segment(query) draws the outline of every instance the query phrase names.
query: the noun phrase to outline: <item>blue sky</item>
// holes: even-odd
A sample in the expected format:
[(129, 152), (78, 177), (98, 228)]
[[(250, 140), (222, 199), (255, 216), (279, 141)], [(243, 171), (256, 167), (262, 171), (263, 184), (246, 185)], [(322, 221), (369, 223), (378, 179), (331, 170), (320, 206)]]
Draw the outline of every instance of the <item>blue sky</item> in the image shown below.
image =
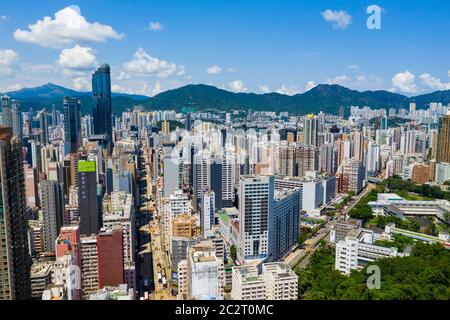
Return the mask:
[[(0, 5), (0, 92), (52, 82), (80, 90), (90, 90), (90, 74), (95, 67), (104, 62), (111, 64), (113, 89), (117, 91), (150, 95), (190, 83), (204, 83), (235, 91), (263, 93), (273, 91), (290, 94), (302, 92), (320, 83), (336, 83), (359, 90), (384, 89), (411, 95), (450, 88), (450, 2), (445, 0), (373, 1), (356, 0), (312, 1), (236, 1), (199, 1), (175, 0), (153, 1), (143, 0), (47, 1), (1, 0)], [(369, 30), (366, 25), (367, 18), (366, 7), (375, 4), (382, 8), (381, 30)]]

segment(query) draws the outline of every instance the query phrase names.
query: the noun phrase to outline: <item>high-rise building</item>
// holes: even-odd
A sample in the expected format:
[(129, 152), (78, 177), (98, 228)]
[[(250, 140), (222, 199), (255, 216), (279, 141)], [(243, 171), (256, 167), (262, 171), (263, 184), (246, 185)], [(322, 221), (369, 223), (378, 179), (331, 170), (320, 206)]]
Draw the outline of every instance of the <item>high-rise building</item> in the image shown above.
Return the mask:
[(375, 176), (378, 174), (381, 169), (381, 158), (380, 153), (381, 151), (380, 146), (370, 141), (368, 145), (367, 156), (367, 167), (368, 175)]
[(164, 158), (164, 196), (169, 197), (175, 190), (180, 188), (180, 165), (179, 160), (175, 157), (171, 157), (169, 156)]
[(316, 147), (312, 145), (301, 145), (296, 148), (296, 155), (295, 153), (297, 171), (295, 175), (298, 176), (305, 176), (308, 171), (318, 171), (318, 151)]
[(300, 233), (300, 221), (301, 199), (301, 190), (299, 189), (293, 189), (275, 192), (274, 207), (273, 211), (269, 213), (269, 242), (268, 261), (280, 261), (286, 254), (290, 252), (293, 247), (298, 244), (298, 241)]
[(202, 151), (198, 151), (198, 153), (194, 155), (193, 172), (193, 205), (195, 209), (199, 210), (199, 205), (201, 201), (203, 191), (210, 188), (211, 175), (210, 168), (210, 155)]
[(205, 191), (202, 195), (201, 208), (200, 223), (202, 234), (206, 234), (211, 229), (214, 224), (215, 214), (215, 195), (214, 191)]
[(303, 134), (304, 139), (303, 142), (305, 145), (310, 146), (308, 145), (318, 146), (318, 119), (315, 115), (311, 114), (310, 114), (305, 117), (304, 121)]
[(12, 121), (11, 106), (11, 102), (10, 97), (5, 95), (1, 97), (1, 106), (2, 124), (3, 126), (12, 127)]
[(123, 245), (122, 226), (114, 226), (112, 229), (102, 228), (97, 237), (98, 270), (98, 278), (99, 288), (101, 289), (107, 286), (117, 286), (124, 283), (124, 266)]
[(203, 241), (189, 248), (187, 260), (188, 268), (189, 298), (201, 300), (208, 299), (222, 299), (224, 294), (224, 269), (223, 260), (217, 257), (212, 241)]
[(96, 161), (78, 160), (78, 183), (79, 187), (78, 194), (78, 199), (80, 218), (80, 233), (83, 235), (87, 235), (96, 234), (102, 226), (101, 219), (100, 204), (97, 185)]
[(274, 178), (267, 176), (241, 176), (239, 187), (239, 208), (240, 212), (239, 223), (239, 243), (237, 251), (238, 258), (241, 262), (252, 259), (263, 259), (267, 258), (269, 250), (269, 215), (274, 209)]
[[(233, 207), (234, 199), (233, 175), (233, 169), (232, 156), (230, 153), (226, 152), (223, 157), (221, 166), (222, 168), (221, 180), (222, 184), (221, 200), (221, 207), (217, 209)], [(216, 197), (217, 200), (217, 194)]]
[(22, 148), (19, 140), (13, 136), (12, 128), (0, 127), (0, 201), (0, 243), (5, 244), (0, 247), (0, 299), (10, 300), (26, 300), (31, 298), (30, 274), (31, 262), (28, 245), (27, 232), (27, 224), (25, 212), (25, 193), (22, 152)]
[(38, 114), (40, 133), (40, 142), (42, 146), (49, 144), (49, 127), (48, 114), (45, 108), (38, 113)]
[(69, 97), (64, 97), (63, 103), (64, 105), (64, 140), (65, 154), (76, 153), (81, 144), (81, 131), (80, 108), (80, 102), (78, 99)]
[(14, 136), (17, 136), (21, 141), (22, 139), (22, 116), (20, 110), (20, 106), (18, 102), (14, 100), (12, 101), (11, 116), (11, 123), (13, 131)]
[(82, 294), (84, 298), (93, 293), (99, 289), (98, 276), (98, 261), (97, 242), (97, 238), (95, 234), (90, 236), (81, 236), (81, 263), (82, 285)]
[(450, 113), (447, 113), (440, 122), (439, 127), (438, 140), (437, 144), (436, 157), (437, 162), (443, 162), (450, 163)]
[(40, 200), (43, 214), (43, 248), (45, 252), (55, 252), (55, 241), (57, 238), (63, 223), (64, 206), (62, 190), (60, 184), (56, 181), (48, 180), (44, 180), (39, 183)]
[(105, 135), (107, 136), (109, 142), (111, 142), (112, 134), (112, 106), (111, 89), (110, 68), (108, 64), (103, 64), (95, 71), (92, 77), (92, 92), (94, 101), (93, 116), (93, 128), (94, 134)]
[(326, 143), (320, 146), (320, 171), (321, 171), (328, 174), (333, 174), (335, 173), (337, 168), (336, 164), (337, 156), (337, 150), (334, 144), (330, 143)]

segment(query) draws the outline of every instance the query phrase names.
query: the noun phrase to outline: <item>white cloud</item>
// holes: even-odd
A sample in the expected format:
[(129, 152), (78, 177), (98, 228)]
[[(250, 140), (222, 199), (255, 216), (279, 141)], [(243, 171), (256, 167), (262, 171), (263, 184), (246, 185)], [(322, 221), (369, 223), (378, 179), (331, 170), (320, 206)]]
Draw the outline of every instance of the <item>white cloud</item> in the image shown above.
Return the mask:
[(248, 91), (248, 87), (247, 89), (244, 84), (241, 80), (236, 80), (229, 83), (229, 87), (232, 91), (237, 92), (244, 92)]
[(90, 69), (95, 67), (97, 63), (96, 58), (94, 54), (94, 49), (87, 47), (82, 47), (77, 45), (72, 48), (62, 50), (59, 56), (57, 63), (60, 66), (64, 68), (77, 69)]
[(208, 68), (207, 69), (207, 74), (213, 75), (218, 74), (222, 72), (222, 68), (219, 66), (216, 65), (212, 66)]
[(435, 77), (428, 73), (423, 73), (420, 77), (421, 80), (423, 84), (430, 88), (434, 90), (450, 90), (450, 82), (446, 83), (441, 81), (440, 79)]
[(165, 78), (171, 76), (176, 75), (180, 76), (185, 74), (185, 70), (184, 66), (177, 67), (175, 63), (170, 62), (153, 57), (146, 53), (144, 49), (140, 48), (134, 53), (134, 59), (130, 61), (123, 64), (123, 68), (126, 72), (134, 74), (143, 76), (150, 75), (157, 75), (158, 77)]
[(415, 82), (415, 75), (410, 72), (407, 69), (407, 71), (399, 73), (396, 74), (392, 79), (392, 84), (395, 90), (400, 90), (401, 92), (408, 93), (417, 93), (419, 90), (416, 85)]
[(28, 25), (29, 30), (25, 30), (17, 29), (14, 33), (14, 38), (19, 41), (31, 43), (45, 47), (60, 48), (80, 42), (103, 42), (109, 39), (122, 39), (124, 35), (117, 32), (110, 26), (101, 24), (97, 22), (90, 23), (81, 14), (79, 6), (69, 6), (55, 13), (54, 18), (47, 16), (33, 24)]
[[(226, 70), (229, 72), (234, 72), (237, 70), (235, 68), (231, 67), (230, 67)], [(449, 73), (450, 75), (450, 70)]]
[(154, 31), (159, 31), (163, 30), (163, 25), (159, 22), (150, 22), (148, 28), (149, 30)]
[(122, 87), (122, 86), (115, 84), (111, 86), (111, 91), (117, 93), (122, 93), (127, 91)]
[(91, 89), (91, 82), (86, 79), (86, 77), (78, 77), (73, 80), (73, 86), (76, 90), (83, 91), (90, 91)]
[(357, 76), (353, 78), (346, 75), (339, 75), (332, 78), (329, 78), (324, 81), (324, 83), (329, 84), (335, 84), (347, 87), (351, 89), (360, 90), (360, 91), (365, 90), (379, 90), (384, 87), (382, 79), (378, 77), (374, 76), (357, 75)]
[(448, 77), (450, 77), (450, 69), (448, 72)]
[(333, 27), (336, 28), (346, 29), (351, 22), (352, 18), (347, 12), (342, 10), (338, 11), (333, 11), (329, 9), (328, 9), (321, 13), (322, 16), (326, 21), (333, 22)]
[(316, 86), (317, 84), (313, 81), (308, 81), (305, 87), (305, 92), (310, 90)]
[(340, 76), (336, 76), (333, 78), (329, 78), (325, 80), (325, 83), (328, 84), (348, 85), (348, 84), (351, 80), (351, 78), (346, 75), (338, 75)]
[(294, 86), (290, 86), (282, 85), (281, 87), (276, 90), (276, 92), (281, 94), (288, 95), (292, 96), (293, 95), (297, 94), (301, 92), (302, 91), (298, 88)]
[(269, 93), (271, 92), (268, 86), (264, 85), (260, 85), (259, 88), (259, 90), (263, 93)]
[(18, 60), (18, 55), (14, 50), (6, 49), (0, 49), (0, 75), (11, 77), (13, 74), (13, 66)]
[(347, 68), (352, 69), (359, 69), (359, 66), (355, 64), (352, 64), (347, 66), (349, 67)]
[(152, 91), (152, 96), (154, 96), (162, 92), (162, 87), (160, 82), (158, 80), (154, 87)]
[(12, 85), (8, 85), (5, 87), (0, 87), (0, 92), (5, 93), (10, 92), (17, 91), (23, 88), (23, 86), (21, 84), (17, 83)]
[(116, 77), (116, 80), (120, 81), (124, 80), (129, 79), (132, 77), (126, 73), (122, 71), (121, 71), (118, 77)]

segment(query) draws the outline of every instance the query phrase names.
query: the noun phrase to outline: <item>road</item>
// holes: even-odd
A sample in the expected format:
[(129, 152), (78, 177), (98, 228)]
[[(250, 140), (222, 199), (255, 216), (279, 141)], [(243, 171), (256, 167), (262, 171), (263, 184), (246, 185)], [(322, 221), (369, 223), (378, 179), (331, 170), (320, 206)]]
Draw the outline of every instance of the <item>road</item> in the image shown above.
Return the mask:
[(313, 236), (305, 241), (304, 248), (298, 248), (287, 257), (284, 261), (292, 268), (297, 268), (304, 269), (308, 264), (311, 256), (317, 248), (317, 244), (323, 239), (329, 240), (329, 235), (332, 225), (334, 225), (336, 220), (342, 215), (346, 216), (351, 209), (365, 196), (373, 189), (376, 188), (374, 184), (369, 183), (367, 187), (361, 193), (354, 197), (349, 201), (348, 205), (339, 211), (333, 219), (327, 222)]
[[(143, 204), (142, 209), (148, 213), (147, 216), (151, 218), (140, 225), (140, 232), (144, 245), (141, 252), (145, 261), (148, 265), (147, 270), (151, 270), (151, 272), (146, 272), (144, 278), (148, 276), (149, 280), (152, 285), (149, 295), (150, 299), (161, 300), (173, 299), (168, 288), (169, 286), (171, 273), (166, 252), (163, 247), (161, 227), (157, 210), (155, 203), (155, 199), (156, 187), (152, 185), (152, 178), (151, 163), (148, 157), (148, 149), (143, 141), (142, 153), (144, 165), (143, 174), (141, 178), (146, 187), (142, 192)], [(158, 275), (166, 276), (167, 284), (163, 285), (162, 281)]]
[(146, 292), (149, 294), (154, 290), (153, 276), (152, 255), (150, 248), (150, 236), (148, 232), (145, 232), (145, 226), (149, 225), (152, 219), (150, 209), (149, 211), (147, 193), (149, 184), (148, 183), (148, 174), (145, 169), (146, 153), (141, 141), (138, 169), (138, 173), (139, 199), (139, 207), (137, 211), (137, 226), (136, 224), (138, 235), (138, 262), (136, 268), (138, 272), (138, 291), (139, 297), (144, 297)]

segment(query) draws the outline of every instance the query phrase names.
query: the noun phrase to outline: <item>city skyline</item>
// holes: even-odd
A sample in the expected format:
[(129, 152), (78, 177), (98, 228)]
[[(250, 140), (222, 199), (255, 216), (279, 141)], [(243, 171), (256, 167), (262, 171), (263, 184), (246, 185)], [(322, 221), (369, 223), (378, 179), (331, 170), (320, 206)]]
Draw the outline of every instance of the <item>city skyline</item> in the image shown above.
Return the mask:
[[(76, 2), (63, 1), (28, 4), (25, 13), (21, 2), (3, 1), (0, 5), (0, 72), (3, 76), (0, 82), (0, 92), (14, 91), (23, 87), (32, 87), (52, 82), (81, 91), (90, 91), (90, 73), (105, 62), (111, 64), (112, 92), (135, 93), (149, 96), (191, 83), (209, 84), (235, 92), (277, 92), (287, 94), (301, 93), (320, 83), (334, 83), (358, 90), (384, 89), (411, 96), (432, 91), (450, 89), (450, 66), (447, 61), (448, 44), (433, 30), (449, 30), (448, 3), (426, 3), (415, 1), (393, 4), (388, 1), (377, 1), (381, 9), (381, 30), (369, 30), (366, 25), (368, 2), (340, 1), (332, 2), (318, 1), (313, 4), (289, 1), (278, 4), (266, 1), (230, 2), (213, 1), (203, 7), (182, 1), (163, 1), (125, 3), (116, 1)], [(123, 12), (130, 15), (123, 20)], [(106, 4), (109, 10), (102, 10)]]

